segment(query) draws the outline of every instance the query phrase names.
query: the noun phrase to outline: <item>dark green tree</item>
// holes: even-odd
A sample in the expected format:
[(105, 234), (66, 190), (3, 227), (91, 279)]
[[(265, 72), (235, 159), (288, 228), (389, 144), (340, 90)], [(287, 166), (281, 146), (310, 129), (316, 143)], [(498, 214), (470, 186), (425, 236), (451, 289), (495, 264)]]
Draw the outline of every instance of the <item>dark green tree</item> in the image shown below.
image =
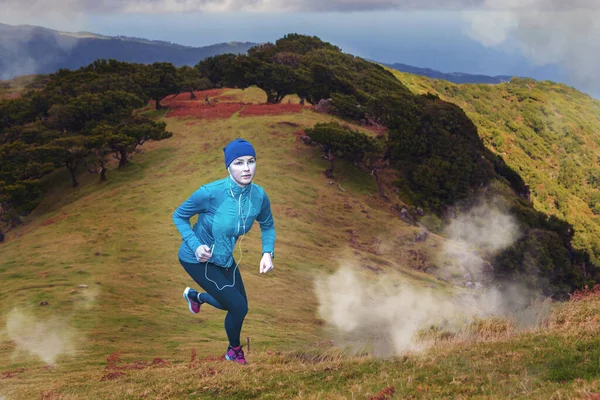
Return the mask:
[(201, 76), (207, 78), (217, 87), (222, 87), (227, 80), (232, 77), (231, 69), (238, 57), (236, 54), (223, 54), (218, 56), (209, 57), (199, 62), (195, 67), (199, 72)]
[(324, 156), (330, 161), (330, 167), (324, 172), (328, 177), (333, 178), (334, 168), (334, 161), (338, 158), (343, 158), (359, 166), (364, 165), (368, 157), (381, 154), (381, 147), (375, 139), (361, 132), (345, 128), (336, 123), (318, 123), (312, 128), (306, 129), (306, 135), (310, 137), (313, 141), (321, 145), (323, 150)]
[(212, 84), (208, 78), (203, 77), (197, 69), (188, 66), (184, 66), (179, 69), (179, 73), (181, 77), (182, 81), (181, 88), (182, 91), (189, 92), (192, 99), (197, 98), (193, 91), (199, 91), (206, 90), (212, 87)]
[(158, 62), (143, 68), (137, 73), (141, 75), (139, 80), (144, 92), (148, 94), (151, 99), (155, 101), (155, 105), (156, 109), (162, 109), (160, 102), (169, 95), (176, 95), (182, 91), (182, 79), (177, 69), (173, 64), (164, 62)]

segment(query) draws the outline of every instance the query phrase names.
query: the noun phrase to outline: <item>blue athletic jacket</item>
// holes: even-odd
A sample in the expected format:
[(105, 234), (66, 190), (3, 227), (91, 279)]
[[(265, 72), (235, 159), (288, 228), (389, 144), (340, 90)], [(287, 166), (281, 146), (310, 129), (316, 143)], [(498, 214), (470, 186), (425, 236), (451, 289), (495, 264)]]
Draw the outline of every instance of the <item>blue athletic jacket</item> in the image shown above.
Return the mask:
[[(262, 250), (273, 255), (275, 239), (275, 229), (269, 200), (262, 187), (253, 183), (244, 188), (240, 187), (229, 177), (202, 186), (174, 211), (172, 218), (183, 239), (178, 255), (181, 260), (190, 263), (196, 263), (195, 250), (201, 245), (206, 245), (212, 249), (212, 256), (209, 261), (223, 267), (230, 267), (233, 263), (233, 252), (237, 239), (242, 235), (249, 231), (255, 220), (259, 222), (262, 234)], [(198, 213), (198, 221), (191, 228), (189, 219)]]

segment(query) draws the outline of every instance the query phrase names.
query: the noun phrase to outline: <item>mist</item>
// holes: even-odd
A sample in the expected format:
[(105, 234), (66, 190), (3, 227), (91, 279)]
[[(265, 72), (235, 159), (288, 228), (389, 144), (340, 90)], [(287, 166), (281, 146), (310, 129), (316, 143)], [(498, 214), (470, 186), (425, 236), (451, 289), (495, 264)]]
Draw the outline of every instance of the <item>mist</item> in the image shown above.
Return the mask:
[(518, 285), (505, 286), (501, 289), (490, 284), (490, 275), (486, 269), (489, 264), (483, 259), (490, 257), (511, 245), (521, 236), (515, 219), (505, 211), (501, 200), (481, 201), (480, 203), (448, 222), (446, 230), (447, 239), (437, 254), (438, 276), (454, 277), (459, 276), (468, 280), (468, 288), (456, 287), (452, 294), (429, 287), (415, 286), (400, 275), (387, 274), (374, 281), (367, 280), (353, 260), (342, 261), (339, 269), (334, 275), (317, 277), (314, 287), (319, 302), (318, 315), (334, 328), (340, 342), (351, 347), (371, 349), (375, 355), (382, 356), (425, 350), (428, 343), (418, 339), (418, 333), (434, 326), (453, 332), (459, 332), (475, 318), (514, 316), (522, 326), (529, 326), (539, 318), (539, 313), (515, 312), (514, 304), (526, 305), (532, 294)]
[(13, 359), (17, 359), (22, 352), (35, 356), (47, 364), (52, 365), (56, 363), (58, 357), (62, 355), (72, 355), (75, 350), (75, 332), (67, 326), (67, 319), (53, 316), (46, 319), (41, 319), (19, 309), (15, 308), (8, 313), (6, 321), (6, 333), (10, 339), (15, 343), (16, 347)]
[(76, 38), (52, 33), (46, 29), (26, 26), (7, 30), (0, 24), (0, 53), (2, 57), (0, 61), (0, 80), (10, 79), (16, 76), (28, 75), (51, 72), (57, 69), (55, 64), (63, 58), (78, 43)]

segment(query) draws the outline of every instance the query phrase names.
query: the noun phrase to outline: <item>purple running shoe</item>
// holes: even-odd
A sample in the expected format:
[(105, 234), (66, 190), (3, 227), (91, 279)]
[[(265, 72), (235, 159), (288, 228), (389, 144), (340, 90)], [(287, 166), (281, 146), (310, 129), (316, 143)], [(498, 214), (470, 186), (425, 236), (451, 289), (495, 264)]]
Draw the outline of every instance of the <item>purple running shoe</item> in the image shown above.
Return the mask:
[(184, 299), (188, 302), (190, 312), (194, 314), (198, 314), (200, 310), (201, 303), (198, 300), (198, 292), (193, 289), (189, 287), (188, 287), (184, 290), (183, 295)]
[(233, 347), (229, 346), (228, 350), (225, 356), (227, 360), (233, 361), (244, 365), (247, 364), (246, 359), (245, 361), (244, 353), (241, 345), (237, 347)]

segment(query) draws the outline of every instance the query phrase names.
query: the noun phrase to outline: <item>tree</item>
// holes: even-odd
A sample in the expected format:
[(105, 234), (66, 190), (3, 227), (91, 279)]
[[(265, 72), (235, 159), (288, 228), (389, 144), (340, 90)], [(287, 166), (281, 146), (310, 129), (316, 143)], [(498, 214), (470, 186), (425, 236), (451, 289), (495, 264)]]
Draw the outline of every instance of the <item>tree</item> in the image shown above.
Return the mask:
[(39, 183), (39, 179), (54, 170), (57, 166), (57, 160), (56, 149), (49, 146), (28, 145), (22, 142), (16, 142), (0, 145), (0, 221), (15, 226), (21, 222), (19, 216), (28, 214), (37, 204), (41, 192)]
[(130, 116), (134, 109), (143, 105), (142, 100), (133, 94), (122, 91), (108, 91), (101, 93), (84, 93), (69, 99), (63, 103), (54, 105), (50, 109), (48, 118), (45, 125), (62, 132), (73, 133), (89, 129), (102, 121), (117, 124), (122, 120)]
[(194, 68), (198, 70), (201, 76), (209, 79), (215, 87), (219, 87), (224, 86), (224, 81), (229, 77), (231, 77), (229, 71), (231, 67), (237, 59), (239, 57), (234, 54), (223, 54), (206, 58), (198, 63)]
[(72, 186), (74, 187), (78, 186), (78, 182), (76, 178), (76, 173), (78, 168), (92, 152), (89, 146), (89, 139), (82, 135), (73, 135), (56, 139), (50, 143), (50, 145), (60, 150), (59, 151), (61, 161), (65, 167), (69, 170), (72, 180)]
[(179, 69), (179, 73), (182, 79), (181, 90), (184, 91), (189, 92), (192, 99), (197, 98), (193, 91), (199, 91), (206, 90), (212, 87), (212, 84), (208, 78), (203, 77), (197, 69), (188, 66), (184, 66)]
[[(153, 121), (148, 118), (140, 116), (135, 116), (117, 126), (113, 126), (105, 124), (96, 127), (93, 132), (93, 143), (95, 143), (96, 155), (103, 158), (105, 154), (112, 153), (114, 158), (119, 160), (119, 167), (123, 167), (128, 164), (131, 154), (137, 151), (138, 146), (142, 145), (147, 141), (152, 140), (156, 141), (171, 138), (173, 133), (166, 131), (166, 123)], [(101, 165), (105, 166), (102, 160)]]
[(330, 167), (324, 172), (328, 177), (333, 178), (334, 166), (334, 162), (336, 158), (344, 158), (360, 166), (365, 164), (365, 162), (374, 163), (373, 159), (375, 155), (380, 155), (382, 149), (375, 139), (360, 132), (345, 128), (336, 123), (317, 123), (314, 127), (306, 130), (306, 135), (310, 137), (313, 141), (321, 145), (325, 156), (330, 161)]
[(255, 74), (253, 83), (265, 91), (267, 95), (267, 103), (278, 104), (281, 102), (286, 95), (295, 93), (297, 84), (298, 78), (293, 69), (287, 66), (278, 64), (263, 64)]
[(140, 68), (142, 76), (141, 81), (141, 85), (150, 98), (155, 101), (155, 106), (157, 110), (162, 108), (160, 103), (166, 96), (179, 94), (182, 88), (182, 79), (177, 69), (173, 64), (164, 62), (157, 62), (144, 68)]

